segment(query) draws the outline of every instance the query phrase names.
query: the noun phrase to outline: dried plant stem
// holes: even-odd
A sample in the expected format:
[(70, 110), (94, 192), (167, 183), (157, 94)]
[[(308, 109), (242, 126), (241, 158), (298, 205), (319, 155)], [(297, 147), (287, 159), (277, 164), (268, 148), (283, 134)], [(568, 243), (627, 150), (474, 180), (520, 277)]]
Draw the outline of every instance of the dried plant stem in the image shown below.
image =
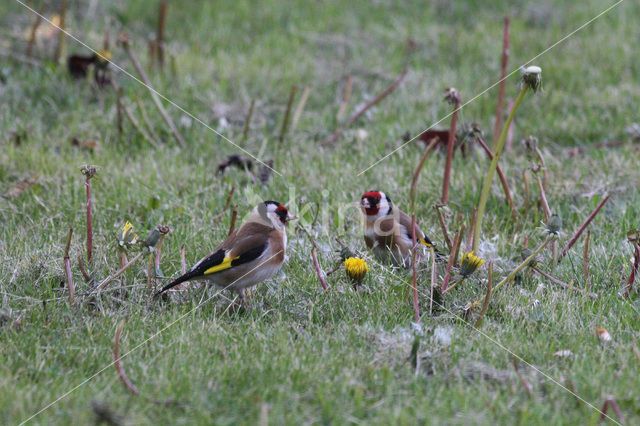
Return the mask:
[(141, 258), (144, 254), (144, 252), (140, 252), (123, 267), (97, 285), (96, 290), (97, 292), (103, 289), (112, 281), (118, 277)]
[(303, 91), (303, 92), (296, 108), (292, 119), (291, 128), (293, 131), (296, 128), (307, 101), (308, 101), (311, 91), (311, 85), (307, 85)]
[(235, 229), (235, 225), (238, 211), (238, 207), (237, 205), (233, 207), (232, 215), (229, 230), (228, 235), (231, 235)]
[(445, 221), (442, 213), (439, 208), (443, 206), (441, 205), (434, 205), (435, 209), (438, 215), (439, 223), (441, 227), (443, 234), (444, 239), (449, 251), (452, 251), (454, 247), (451, 241)]
[(92, 215), (91, 185), (91, 176), (87, 175), (85, 178), (86, 196), (86, 211), (87, 233), (87, 260), (90, 267), (92, 266), (93, 238)]
[(121, 36), (120, 39), (122, 45), (138, 73), (144, 84), (148, 89), (152, 99), (155, 105), (162, 117), (169, 127), (176, 140), (184, 149), (187, 145), (185, 141), (179, 132), (175, 124), (166, 111), (156, 93), (152, 88), (152, 86), (145, 72), (131, 49), (127, 38)]
[(415, 322), (420, 322), (420, 316), (418, 295), (417, 284), (417, 255), (416, 232), (416, 228), (415, 211), (412, 211), (412, 239), (413, 243), (412, 252), (412, 279), (413, 301), (413, 305), (415, 316)]
[(228, 208), (231, 202), (233, 194), (234, 194), (236, 186), (234, 185), (233, 185), (228, 195), (224, 206), (221, 212), (216, 216), (216, 220), (219, 220)]
[(353, 78), (349, 75), (346, 80), (344, 96), (337, 113), (336, 118), (339, 121), (341, 121), (345, 113), (349, 103), (350, 97), (352, 90)]
[(518, 367), (516, 358), (513, 355), (511, 358), (514, 369), (519, 377), (524, 388), (529, 396), (529, 397), (533, 397), (533, 393), (532, 386), (531, 385), (521, 373)]
[(433, 295), (434, 289), (437, 284), (436, 258), (435, 252), (435, 248), (432, 246), (430, 246), (431, 261), (431, 282), (429, 308), (429, 312), (431, 316), (433, 312)]
[(587, 291), (583, 289), (572, 286), (558, 279), (543, 271), (536, 267), (532, 267), (532, 270), (548, 279), (554, 283), (559, 285), (564, 288), (573, 290), (586, 295), (594, 299), (597, 299), (597, 294)]
[(549, 206), (547, 201), (545, 189), (543, 182), (539, 174), (536, 174), (537, 181), (540, 194), (540, 199), (543, 209), (545, 216), (545, 221), (548, 221), (551, 214)]
[(291, 89), (283, 121), (279, 138), (279, 142), (282, 143), (287, 133), (291, 110), (297, 89), (294, 85)]
[(35, 43), (37, 31), (42, 21), (42, 16), (45, 10), (46, 2), (43, 2), (37, 13), (35, 17), (35, 21), (34, 21), (30, 30), (26, 52), (26, 57), (32, 57), (33, 49)]
[(74, 304), (74, 286), (71, 269), (69, 254), (70, 247), (73, 231), (70, 227), (65, 248), (64, 255), (63, 259), (65, 267), (65, 272), (67, 280), (69, 295), (69, 302)]
[(485, 177), (480, 198), (478, 205), (478, 211), (475, 226), (472, 250), (477, 253), (478, 244), (482, 228), (482, 224), (492, 180), (505, 143), (508, 129), (522, 100), (523, 100), (528, 88), (527, 84), (523, 86), (509, 114), (495, 148), (494, 156)]
[(527, 175), (527, 171), (525, 168), (522, 172), (522, 177), (525, 195), (525, 210), (528, 210), (531, 203), (530, 186), (529, 181)]
[(130, 381), (126, 375), (121, 362), (119, 354), (120, 342), (121, 335), (126, 321), (122, 321), (117, 330), (114, 341), (114, 350), (113, 348), (114, 363), (119, 377), (127, 389), (135, 395), (139, 395), (139, 391)]
[(468, 230), (466, 247), (468, 251), (472, 246), (473, 242), (473, 233), (475, 228), (474, 225), (476, 221), (477, 215), (477, 209), (474, 205), (472, 212), (470, 225)]
[(65, 55), (66, 47), (66, 37), (65, 28), (66, 22), (67, 2), (66, 0), (62, 0), (60, 8), (60, 22), (58, 31), (58, 43), (54, 55), (54, 63), (59, 64), (62, 60)]
[(185, 246), (186, 245), (182, 244), (181, 249), (181, 272), (183, 276), (185, 274), (187, 270), (186, 263), (186, 251)]
[(640, 247), (637, 242), (633, 241), (634, 251), (634, 261), (623, 295), (625, 298), (629, 298), (635, 278), (639, 268), (640, 260)]
[(90, 276), (87, 272), (85, 267), (83, 258), (81, 254), (79, 254), (78, 257), (78, 265), (80, 270), (83, 277), (87, 283), (91, 281), (91, 277)]
[(543, 184), (543, 188), (546, 189), (547, 187), (547, 172), (546, 163), (539, 148), (535, 147), (536, 156), (537, 156), (540, 163), (540, 170), (542, 171), (543, 177), (543, 181), (542, 179)]
[(441, 204), (447, 205), (449, 200), (450, 181), (451, 173), (451, 166), (455, 140), (455, 134), (457, 119), (459, 108), (459, 102), (455, 100), (451, 121), (451, 125), (448, 138), (447, 147), (447, 151), (443, 179), (443, 184), (441, 200)]
[(462, 238), (463, 228), (456, 233), (454, 238), (454, 242), (452, 248), (450, 252), (449, 260), (447, 266), (444, 279), (442, 285), (441, 289), (443, 293), (446, 291), (451, 277), (451, 270), (456, 259), (456, 254), (454, 248), (458, 246), (459, 242)]
[(583, 232), (604, 205), (608, 200), (610, 198), (610, 194), (605, 196), (605, 197), (592, 212), (574, 234), (569, 241), (566, 246), (562, 251), (559, 256), (558, 261), (564, 257), (569, 249), (573, 246)]
[(358, 111), (348, 118), (346, 122), (331, 136), (322, 142), (322, 145), (330, 145), (338, 139), (346, 129), (370, 108), (379, 102), (391, 93), (403, 80), (407, 73), (407, 69), (404, 69), (397, 79), (388, 87)]
[[(508, 206), (509, 204), (514, 221), (517, 220), (518, 216), (506, 178), (499, 164), (497, 164), (496, 169), (497, 173), (502, 184), (506, 199)], [(477, 141), (485, 151), (490, 159), (493, 161), (494, 155), (490, 148), (486, 144), (484, 140), (477, 134), (476, 139)]]
[(311, 249), (311, 253), (315, 269), (319, 280), (322, 286), (324, 291), (326, 291), (328, 287), (326, 281), (323, 276), (323, 273), (318, 260), (317, 257), (316, 250), (315, 246)]
[(498, 99), (496, 109), (496, 115), (492, 140), (494, 145), (499, 137), (499, 133), (502, 122), (502, 118), (504, 102), (507, 69), (509, 54), (509, 28), (510, 20), (508, 16), (505, 16), (504, 21), (504, 29), (502, 53), (501, 72), (501, 77), (499, 87)]
[(464, 223), (461, 225), (460, 232), (460, 237), (457, 242), (457, 244), (455, 244), (453, 248), (454, 254), (454, 265), (456, 265), (458, 260), (459, 259), (460, 259), (459, 253), (460, 255), (460, 248), (462, 244), (463, 236), (466, 229), (466, 225)]
[(241, 141), (243, 145), (246, 141), (248, 136), (248, 132), (250, 127), (250, 124), (252, 117), (255, 105), (255, 99), (252, 99), (250, 105), (245, 122), (243, 128), (242, 139)]
[(166, 234), (162, 234), (159, 238), (156, 246), (155, 263), (155, 271), (154, 276), (157, 276), (158, 271), (160, 271), (161, 252), (163, 244), (163, 241), (166, 236)]
[(621, 424), (625, 424), (626, 422), (625, 418), (622, 413), (613, 396), (608, 395), (606, 398), (601, 411), (600, 421), (604, 420), (607, 418), (611, 418), (606, 414), (610, 405), (620, 420)]
[(416, 185), (422, 169), (424, 165), (429, 154), (438, 143), (440, 139), (436, 138), (433, 138), (427, 147), (414, 173), (411, 184), (409, 198), (410, 196), (411, 208), (413, 212), (414, 207), (415, 193)]
[(474, 326), (475, 328), (479, 328), (482, 323), (484, 315), (486, 312), (489, 303), (493, 281), (493, 267), (492, 262), (489, 262), (488, 269), (488, 280), (487, 289), (484, 301), (479, 315)]
[(588, 230), (585, 239), (584, 247), (583, 251), (584, 271), (587, 284), (587, 291), (590, 291), (591, 287), (591, 283), (589, 271), (589, 252), (590, 234), (590, 230)]
[(125, 252), (120, 250), (117, 251), (117, 252), (121, 268), (122, 266), (123, 268), (125, 264), (128, 263), (128, 259)]
[(155, 41), (156, 43), (158, 64), (161, 70), (163, 69), (164, 61), (164, 30), (166, 21), (167, 7), (167, 0), (162, 0), (159, 6), (159, 16), (157, 32)]
[[(116, 93), (118, 106), (118, 111), (119, 117), (123, 111), (125, 115), (129, 120), (138, 133), (142, 135), (144, 139), (148, 141), (153, 147), (158, 148), (157, 142), (144, 130), (130, 110), (126, 106), (123, 101), (122, 96), (122, 92), (119, 86), (113, 80), (112, 85)], [(119, 132), (121, 125), (121, 118), (119, 118)], [(143, 116), (143, 117), (147, 114), (144, 114)], [(151, 127), (149, 123), (147, 124)]]
[(500, 287), (506, 283), (510, 282), (516, 275), (518, 273), (523, 269), (529, 265), (535, 258), (549, 243), (553, 238), (548, 236), (543, 243), (528, 257), (517, 267), (506, 277), (502, 280), (494, 287), (493, 292), (497, 291)]

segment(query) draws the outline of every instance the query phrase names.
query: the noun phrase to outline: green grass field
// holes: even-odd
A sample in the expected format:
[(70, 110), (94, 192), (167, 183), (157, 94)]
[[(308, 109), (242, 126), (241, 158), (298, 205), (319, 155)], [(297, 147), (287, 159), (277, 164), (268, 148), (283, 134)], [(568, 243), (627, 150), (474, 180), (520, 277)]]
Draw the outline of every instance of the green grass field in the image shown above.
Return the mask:
[[(58, 40), (43, 22), (30, 64), (24, 59), (34, 15), (14, 0), (0, 3), (0, 188), (0, 254), (0, 423), (84, 424), (96, 421), (96, 406), (105, 407), (121, 424), (348, 424), (598, 424), (605, 398), (614, 397), (627, 424), (640, 423), (640, 307), (637, 281), (630, 298), (621, 297), (634, 257), (627, 230), (640, 227), (640, 149), (624, 129), (640, 120), (639, 4), (627, 0), (532, 62), (543, 69), (543, 92), (526, 97), (515, 118), (512, 147), (500, 159), (520, 217), (514, 222), (495, 177), (478, 253), (487, 261), (477, 273), (443, 297), (442, 307), (429, 314), (430, 262), (421, 263), (418, 281), (422, 319), (415, 325), (409, 272), (378, 263), (365, 249), (357, 203), (364, 190), (381, 189), (408, 211), (411, 178), (426, 145), (416, 140), (366, 172), (370, 165), (403, 144), (403, 134), (414, 136), (452, 111), (443, 100), (445, 87), (455, 86), (467, 104), (460, 112), (458, 128), (477, 121), (490, 141), (499, 88), (483, 92), (499, 79), (504, 15), (511, 16), (509, 71), (517, 69), (614, 3), (610, 1), (556, 2), (549, 1), (311, 2), (185, 2), (169, 5), (165, 33), (167, 58), (164, 73), (149, 65), (148, 38), (155, 35), (159, 1), (68, 1), (67, 29), (86, 44), (101, 50), (106, 26), (110, 26), (113, 63), (138, 76), (116, 37), (124, 30), (156, 90), (205, 124), (164, 102), (188, 145), (181, 148), (156, 110), (148, 90), (123, 72), (112, 72), (128, 109), (143, 123), (138, 96), (158, 140), (155, 148), (125, 118), (123, 135), (117, 129), (117, 98), (112, 88), (98, 89), (86, 80), (72, 80), (65, 66), (50, 63)], [(195, 285), (160, 302), (149, 298), (146, 261), (135, 264), (99, 295), (82, 278), (76, 258), (85, 256), (85, 184), (79, 168), (86, 163), (99, 167), (92, 182), (94, 242), (93, 276), (98, 282), (118, 270), (117, 235), (127, 219), (142, 237), (160, 223), (172, 227), (162, 246), (162, 273), (175, 278), (180, 272), (181, 247), (184, 243), (189, 267), (227, 236), (232, 209), (223, 209), (232, 186), (239, 222), (260, 199), (280, 200), (298, 215), (319, 243), (319, 261), (326, 272), (336, 264), (337, 236), (364, 257), (371, 268), (361, 288), (354, 292), (342, 269), (328, 277), (329, 289), (323, 293), (311, 259), (311, 245), (305, 233), (290, 225), (286, 262), (279, 275), (256, 288), (248, 310), (229, 308), (233, 294)], [(537, 136), (547, 167), (549, 205), (564, 221), (557, 245), (560, 249), (607, 193), (612, 197), (590, 225), (589, 267), (595, 300), (559, 286), (529, 270), (493, 295), (480, 330), (472, 328), (480, 308), (465, 319), (463, 306), (484, 299), (489, 261), (499, 281), (518, 265), (525, 238), (532, 249), (545, 240), (535, 178), (529, 172), (529, 198), (521, 175), (531, 164), (520, 141), (530, 135)], [(447, 218), (451, 234), (471, 220), (488, 164), (486, 155), (473, 145), (465, 158), (456, 152)], [(423, 229), (446, 251), (434, 204), (440, 201), (444, 155), (438, 152), (428, 158), (417, 187), (416, 212)], [(336, 118), (349, 76), (354, 87), (344, 117), (351, 115), (392, 83), (405, 67), (409, 71), (399, 87), (360, 118), (331, 147), (320, 144), (344, 121)], [(240, 150), (210, 130), (207, 125), (277, 170), (266, 184), (255, 183), (239, 168), (217, 175), (218, 164)], [(585, 288), (582, 236), (561, 263), (553, 267), (550, 249), (541, 253), (538, 267), (574, 287)], [(278, 141), (291, 87), (297, 86), (294, 110), (306, 86), (312, 88), (298, 122)], [(115, 331), (126, 320), (120, 349), (124, 370), (142, 395), (132, 395), (123, 385), (112, 363)], [(69, 305), (63, 258), (68, 228), (74, 227), (71, 255), (77, 302)], [(506, 97), (513, 100), (519, 91), (517, 72), (506, 81)], [(252, 99), (256, 102), (247, 139), (243, 140), (244, 124)], [(67, 37), (66, 54), (91, 52)], [(37, 182), (20, 193), (14, 189), (25, 178)], [(597, 339), (596, 326), (608, 330), (612, 341)], [(44, 16), (51, 17), (61, 2), (49, 1)], [(418, 335), (417, 366), (409, 356)], [(607, 422), (622, 421), (610, 407)], [(586, 148), (576, 156), (568, 155), (574, 147)], [(97, 141), (96, 148), (84, 148), (85, 141)], [(560, 350), (572, 351), (568, 357), (553, 355)], [(39, 11), (40, 0), (25, 2)], [(435, 127), (447, 130), (448, 117)], [(154, 289), (167, 281), (157, 278)]]

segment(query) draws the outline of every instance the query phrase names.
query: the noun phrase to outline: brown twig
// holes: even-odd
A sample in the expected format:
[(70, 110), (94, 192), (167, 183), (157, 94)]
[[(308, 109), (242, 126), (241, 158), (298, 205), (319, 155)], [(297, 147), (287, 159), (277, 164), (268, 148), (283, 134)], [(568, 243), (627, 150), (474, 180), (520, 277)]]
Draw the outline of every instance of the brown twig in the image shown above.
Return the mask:
[(544, 187), (546, 191), (547, 185), (548, 180), (547, 179), (547, 172), (546, 163), (539, 148), (538, 149), (537, 144), (534, 149), (539, 161), (540, 162), (539, 167), (542, 172), (543, 176), (543, 187)]
[(441, 227), (443, 233), (443, 237), (447, 246), (450, 252), (451, 251), (452, 251), (454, 247), (451, 241), (447, 227), (442, 213), (439, 209), (445, 205), (439, 204), (441, 205), (435, 204), (434, 207), (438, 215), (439, 223)]
[(353, 79), (351, 75), (349, 75), (346, 80), (344, 96), (337, 113), (336, 118), (339, 121), (341, 121), (345, 113), (348, 106), (349, 101), (352, 89)]
[(241, 141), (243, 145), (246, 140), (247, 140), (249, 128), (250, 128), (250, 124), (252, 117), (255, 105), (255, 99), (252, 99), (250, 105), (245, 122), (243, 128), (242, 139)]
[(512, 364), (520, 380), (528, 395), (531, 397), (533, 396), (533, 392), (531, 384), (529, 383), (519, 370), (517, 363), (517, 359), (513, 356), (511, 358)]
[(235, 228), (235, 225), (238, 211), (238, 207), (237, 205), (233, 207), (232, 215), (229, 230), (228, 235), (231, 235), (233, 232)]
[(635, 278), (639, 268), (640, 258), (640, 247), (636, 241), (633, 241), (634, 251), (634, 261), (631, 272), (627, 281), (623, 295), (625, 298), (629, 298)]
[[(314, 264), (315, 269), (319, 280), (322, 286), (324, 291), (326, 291), (328, 286), (323, 276), (322, 277), (323, 273), (317, 258), (316, 250), (315, 246), (314, 246), (311, 251), (311, 253)], [(315, 245), (315, 241), (314, 244)]]
[(348, 118), (346, 122), (331, 136), (322, 142), (322, 145), (329, 145), (336, 141), (349, 126), (354, 122), (370, 108), (379, 102), (391, 93), (403, 80), (407, 73), (407, 69), (404, 69), (397, 79), (388, 87), (358, 111)]
[[(518, 215), (512, 198), (511, 192), (509, 187), (505, 176), (499, 164), (498, 164), (496, 168), (497, 173), (502, 184), (503, 189), (505, 194), (507, 204), (508, 204), (511, 210), (512, 216), (514, 220), (517, 220)], [(494, 155), (490, 148), (486, 144), (482, 137), (480, 135), (476, 135), (476, 140), (485, 151), (490, 159), (493, 161)]]
[(156, 42), (158, 64), (161, 70), (163, 69), (164, 61), (164, 31), (166, 19), (167, 9), (167, 0), (162, 0), (159, 6), (159, 17), (156, 38), (155, 42)]
[(587, 291), (590, 291), (591, 287), (591, 283), (589, 271), (589, 252), (590, 234), (590, 230), (588, 230), (585, 239), (584, 247), (583, 251), (584, 271), (587, 284)]
[(288, 127), (290, 116), (291, 110), (297, 89), (294, 85), (291, 89), (283, 121), (279, 138), (279, 142), (282, 143), (285, 137)]
[(113, 352), (114, 360), (114, 364), (120, 379), (128, 390), (132, 392), (135, 395), (139, 395), (139, 391), (130, 381), (126, 375), (124, 370), (119, 356), (120, 340), (121, 336), (125, 323), (123, 320), (117, 330), (114, 341), (114, 347)]
[(43, 2), (36, 15), (29, 34), (27, 47), (26, 52), (26, 57), (32, 57), (33, 49), (35, 43), (37, 31), (42, 21), (42, 16), (45, 10), (46, 2)]
[(85, 267), (83, 258), (81, 254), (79, 254), (78, 257), (78, 265), (80, 270), (83, 277), (87, 283), (91, 281), (91, 277), (90, 276), (87, 272)]
[(69, 254), (69, 252), (73, 231), (70, 227), (69, 231), (63, 259), (65, 267), (65, 271), (67, 280), (69, 295), (69, 302), (74, 304), (74, 285), (72, 275)]
[(149, 92), (154, 103), (162, 117), (169, 127), (174, 137), (183, 148), (187, 146), (185, 141), (179, 132), (175, 124), (166, 111), (151, 84), (138, 60), (131, 49), (129, 44), (129, 40), (127, 36), (120, 33), (119, 40), (125, 51), (129, 57), (144, 84), (149, 90)]
[(454, 238), (454, 242), (451, 250), (446, 270), (444, 279), (442, 284), (441, 291), (444, 292), (446, 291), (451, 277), (451, 270), (456, 259), (456, 254), (453, 248), (458, 246), (460, 239), (461, 241), (463, 230), (465, 228), (461, 228), (456, 234)]
[(536, 177), (540, 194), (540, 199), (543, 209), (545, 216), (545, 221), (548, 221), (551, 214), (549, 206), (547, 201), (546, 194), (543, 182), (539, 174), (537, 173), (536, 172)]
[(186, 269), (187, 271), (186, 264), (186, 251), (185, 246), (186, 245), (182, 244), (181, 249), (181, 271), (182, 275), (186, 274)]
[(489, 262), (488, 269), (488, 280), (487, 289), (484, 301), (481, 310), (474, 326), (476, 329), (479, 328), (482, 323), (483, 318), (488, 306), (490, 298), (493, 281), (493, 267), (492, 262)]
[(503, 110), (505, 91), (507, 67), (509, 55), (509, 28), (510, 20), (508, 16), (504, 16), (504, 29), (502, 55), (501, 70), (501, 75), (499, 87), (498, 100), (496, 108), (496, 115), (492, 140), (494, 145), (498, 139), (502, 125), (502, 120)]
[(415, 314), (415, 322), (420, 322), (420, 316), (418, 295), (417, 286), (417, 253), (416, 240), (416, 228), (415, 211), (412, 211), (412, 223), (411, 227), (412, 231), (412, 239), (413, 243), (412, 252), (412, 279), (413, 301), (413, 306)]
[(293, 117), (291, 125), (291, 129), (294, 130), (297, 126), (299, 120), (310, 95), (311, 89), (311, 85), (307, 85), (304, 90), (301, 96), (295, 111)]
[(431, 140), (431, 141), (427, 147), (414, 173), (411, 184), (409, 198), (410, 196), (412, 211), (414, 207), (415, 194), (415, 190), (418, 179), (422, 169), (429, 154), (438, 143), (439, 139), (435, 138)]
[(611, 417), (607, 415), (608, 408), (610, 405), (618, 417), (622, 424), (626, 423), (625, 418), (619, 408), (613, 396), (609, 395), (605, 399), (601, 412), (600, 420), (604, 420)]
[(128, 259), (126, 254), (124, 251), (120, 250), (117, 251), (117, 252), (121, 267), (124, 267), (125, 264), (128, 263)]
[(562, 251), (558, 259), (558, 261), (564, 257), (569, 249), (573, 246), (583, 232), (593, 219), (608, 200), (610, 198), (610, 194), (605, 196), (605, 197), (585, 220), (583, 223), (574, 234), (569, 241), (566, 247)]
[(559, 285), (564, 288), (573, 290), (580, 293), (588, 296), (594, 299), (598, 297), (596, 293), (590, 292), (580, 288), (575, 287), (564, 282), (558, 279), (543, 271), (536, 267), (530, 268), (535, 272), (543, 276), (548, 279), (554, 283)]
[(454, 148), (455, 138), (455, 133), (458, 113), (460, 106), (460, 96), (458, 92), (455, 88), (447, 88), (445, 99), (454, 107), (451, 118), (451, 122), (447, 145), (447, 152), (443, 178), (443, 184), (441, 200), (442, 204), (447, 205), (449, 200), (450, 181), (451, 171), (451, 166)]
[(62, 0), (60, 8), (60, 22), (58, 30), (58, 43), (55, 50), (54, 57), (54, 63), (59, 64), (64, 56), (66, 48), (66, 37), (65, 26), (67, 6), (67, 0)]
[(472, 225), (475, 223), (477, 215), (477, 209), (474, 205), (472, 212), (471, 220), (470, 225), (467, 236), (467, 242), (466, 244), (467, 250), (472, 247), (473, 235), (475, 227)]
[(83, 166), (81, 170), (82, 174), (85, 176), (86, 198), (86, 212), (87, 234), (87, 259), (89, 266), (92, 266), (93, 238), (92, 215), (91, 183), (91, 179), (95, 176), (96, 172), (96, 167)]
[(141, 252), (137, 255), (124, 266), (117, 271), (112, 275), (108, 277), (100, 283), (98, 285), (96, 288), (96, 291), (99, 291), (103, 289), (112, 281), (118, 277), (143, 256), (145, 252)]

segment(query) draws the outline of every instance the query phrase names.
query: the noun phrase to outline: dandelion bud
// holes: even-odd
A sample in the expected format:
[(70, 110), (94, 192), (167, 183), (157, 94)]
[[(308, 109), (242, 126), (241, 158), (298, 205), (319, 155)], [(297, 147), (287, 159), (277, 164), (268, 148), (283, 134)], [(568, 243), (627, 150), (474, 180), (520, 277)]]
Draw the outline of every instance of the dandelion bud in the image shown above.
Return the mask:
[(367, 264), (363, 259), (354, 257), (349, 257), (344, 262), (346, 274), (354, 283), (355, 286), (361, 283), (365, 276), (367, 271), (369, 271)]
[(537, 66), (530, 66), (522, 69), (522, 83), (530, 88), (535, 93), (541, 88), (542, 82), (541, 72), (542, 72), (541, 68)]
[(477, 256), (475, 256), (473, 251), (462, 255), (462, 259), (460, 269), (460, 273), (463, 278), (468, 278), (467, 277), (475, 272), (484, 262), (484, 260)]

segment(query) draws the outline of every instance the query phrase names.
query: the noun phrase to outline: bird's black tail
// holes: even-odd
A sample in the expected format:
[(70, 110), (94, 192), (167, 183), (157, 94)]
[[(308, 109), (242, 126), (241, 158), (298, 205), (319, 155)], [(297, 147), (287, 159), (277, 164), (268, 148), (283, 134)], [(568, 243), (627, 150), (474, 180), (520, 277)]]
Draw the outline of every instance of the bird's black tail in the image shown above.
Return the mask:
[(188, 281), (192, 279), (199, 274), (195, 273), (195, 271), (190, 271), (168, 284), (164, 286), (161, 290), (157, 291), (154, 295), (154, 297), (158, 297), (159, 296), (166, 291), (184, 282)]

